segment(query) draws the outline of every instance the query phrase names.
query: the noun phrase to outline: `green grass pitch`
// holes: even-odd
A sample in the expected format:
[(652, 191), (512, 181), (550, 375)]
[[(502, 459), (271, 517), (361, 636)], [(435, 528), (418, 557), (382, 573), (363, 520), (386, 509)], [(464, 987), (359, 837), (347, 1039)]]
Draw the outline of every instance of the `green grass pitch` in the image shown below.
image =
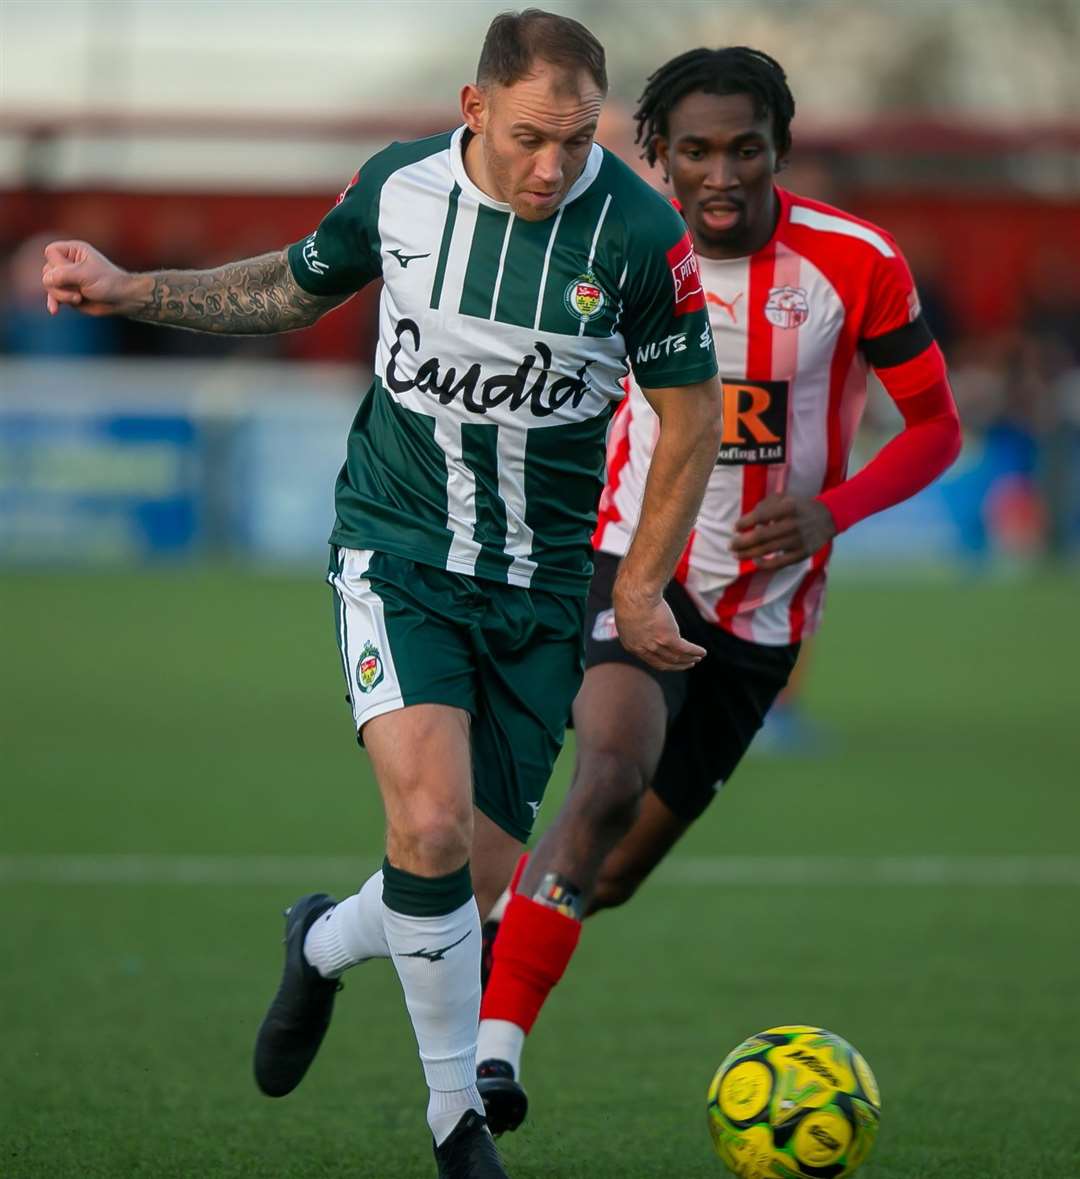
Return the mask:
[[(1080, 1175), (1080, 583), (1053, 575), (1022, 582), (837, 584), (807, 678), (808, 706), (831, 740), (814, 759), (751, 757), (669, 866), (629, 907), (590, 923), (575, 965), (542, 1017), (524, 1064), (533, 1110), (525, 1130), (502, 1141), (514, 1179), (694, 1179), (723, 1173), (709, 1146), (703, 1095), (716, 1063), (743, 1037), (768, 1025), (809, 1022), (837, 1030), (866, 1053), (884, 1090), (883, 1128), (866, 1179), (1047, 1179)], [(327, 1044), (301, 1090), (279, 1103), (260, 1097), (249, 1075), (252, 1035), (279, 976), (280, 909), (302, 891), (351, 891), (378, 862), (382, 819), (365, 761), (350, 738), (326, 589), (319, 582), (216, 568), (121, 575), (9, 574), (0, 585), (3, 680), (0, 822), (0, 1175), (5, 1179), (428, 1177), (433, 1174), (419, 1065), (392, 969), (375, 962), (350, 973)], [(793, 856), (804, 866), (790, 883), (723, 880), (725, 857)], [(893, 884), (870, 878), (884, 856), (960, 868), (960, 877)], [(961, 871), (1002, 855), (1021, 865), (1021, 883)], [(867, 860), (866, 875), (845, 859), (848, 884), (825, 871), (839, 856)], [(544, 812), (553, 813), (570, 765), (565, 753)]]

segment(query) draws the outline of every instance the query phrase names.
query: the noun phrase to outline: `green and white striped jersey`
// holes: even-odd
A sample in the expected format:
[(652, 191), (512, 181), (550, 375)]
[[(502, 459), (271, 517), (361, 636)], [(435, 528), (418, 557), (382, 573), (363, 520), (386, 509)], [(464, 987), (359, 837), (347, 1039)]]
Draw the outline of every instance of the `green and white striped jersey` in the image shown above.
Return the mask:
[(291, 271), (304, 290), (321, 295), (352, 293), (374, 278), (383, 277), (374, 384), (355, 418), (336, 492), (337, 521), (330, 540), (344, 547), (382, 551), (471, 576), (559, 592), (584, 593), (591, 570), (591, 536), (603, 477), (606, 428), (630, 360), (642, 388), (695, 384), (717, 371), (693, 247), (679, 214), (612, 154), (595, 145), (582, 174), (549, 220), (528, 222), (478, 189), (466, 175), (462, 152), (465, 128), (423, 140), (393, 144), (369, 160), (313, 234), (289, 248)]

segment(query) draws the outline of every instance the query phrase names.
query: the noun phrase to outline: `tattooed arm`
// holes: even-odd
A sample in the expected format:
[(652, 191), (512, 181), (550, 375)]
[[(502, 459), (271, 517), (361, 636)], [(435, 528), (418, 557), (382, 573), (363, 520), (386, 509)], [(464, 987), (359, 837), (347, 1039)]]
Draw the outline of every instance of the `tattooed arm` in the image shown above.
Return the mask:
[(293, 278), (285, 250), (235, 262), (207, 271), (164, 271), (134, 275), (118, 267), (85, 242), (54, 242), (46, 247), (43, 279), (49, 312), (56, 314), (63, 303), (91, 315), (122, 315), (144, 321), (221, 334), (259, 335), (305, 328), (349, 296), (315, 296), (303, 290)]

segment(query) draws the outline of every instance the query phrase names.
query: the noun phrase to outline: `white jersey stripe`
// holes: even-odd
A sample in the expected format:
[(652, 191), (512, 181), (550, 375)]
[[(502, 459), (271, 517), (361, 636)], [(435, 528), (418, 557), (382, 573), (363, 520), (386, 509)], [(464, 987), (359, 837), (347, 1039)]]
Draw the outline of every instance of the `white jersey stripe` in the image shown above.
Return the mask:
[(895, 252), (883, 236), (868, 227), (849, 219), (825, 213), (809, 207), (795, 204), (791, 209), (790, 218), (792, 224), (803, 225), (809, 228), (825, 232), (835, 233), (857, 238), (870, 244), (881, 254), (888, 258), (895, 257)]
[(463, 191), (459, 198), (457, 215), (448, 254), (440, 300), (440, 308), (455, 313), (460, 305), (479, 207), (478, 202), (471, 194)]
[(597, 246), (604, 221), (605, 221), (607, 212), (612, 200), (612, 195), (609, 193), (606, 197), (592, 238), (587, 265), (587, 269), (591, 270), (595, 257)]
[[(612, 197), (610, 193), (606, 196), (593, 236), (586, 270), (591, 272), (600, 235)], [(577, 334), (582, 337), (587, 321), (582, 320)]]
[(476, 518), (476, 478), (463, 459), (461, 431), (462, 423), (458, 420), (441, 416), (435, 418), (435, 440), (445, 456), (447, 476), (447, 528), (453, 533), (446, 566), (448, 570), (471, 576), (475, 575), (475, 566), (481, 547), (474, 537)]
[[(759, 617), (761, 607), (778, 593), (780, 585), (788, 580), (784, 572), (759, 571), (753, 575), (735, 624), (740, 635), (753, 641), (778, 641), (774, 628), (770, 631), (766, 618)], [(774, 327), (771, 331), (771, 374), (797, 373), (801, 331)], [(800, 289), (802, 285), (802, 258), (781, 243), (776, 244), (772, 286)], [(781, 495), (788, 489), (791, 469), (791, 463), (783, 463), (766, 467), (766, 495)], [(797, 382), (793, 382), (787, 405), (787, 435), (790, 439), (796, 399), (799, 392)]]
[(498, 265), (498, 269), (491, 302), (489, 320), (494, 321), (505, 268), (505, 262), (513, 224), (516, 216), (511, 212), (508, 217)]
[(523, 432), (498, 427), (497, 442), (498, 484), (499, 494), (505, 505), (507, 520), (505, 551), (512, 559), (506, 578), (510, 584), (529, 587), (537, 564), (531, 557), (534, 532), (525, 521), (526, 509), (525, 474), (527, 435)]
[[(801, 330), (777, 330), (772, 331), (772, 373), (798, 373)], [(777, 243), (774, 267), (774, 282), (777, 287), (787, 286), (798, 289), (802, 287), (802, 258), (782, 243)], [(786, 463), (770, 467), (768, 474), (768, 494), (781, 493), (787, 490), (791, 465)], [(788, 400), (787, 413), (787, 423), (789, 437), (795, 410), (794, 402), (798, 394), (797, 384)]]
[(562, 218), (565, 206), (559, 207), (559, 209), (553, 222), (546, 250), (539, 286), (533, 327), (534, 331), (539, 331), (545, 292), (547, 284), (551, 256)]

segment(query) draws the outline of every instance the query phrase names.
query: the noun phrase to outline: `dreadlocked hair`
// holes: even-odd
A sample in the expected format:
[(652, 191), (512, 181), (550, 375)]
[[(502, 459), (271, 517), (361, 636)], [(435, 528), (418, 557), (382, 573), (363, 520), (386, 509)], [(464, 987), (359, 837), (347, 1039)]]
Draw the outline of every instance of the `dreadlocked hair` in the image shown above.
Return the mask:
[(697, 48), (673, 58), (648, 77), (634, 117), (637, 124), (635, 143), (642, 145), (642, 156), (651, 166), (657, 159), (655, 144), (657, 136), (667, 137), (670, 112), (687, 94), (697, 91), (718, 95), (746, 94), (753, 100), (756, 118), (771, 117), (776, 148), (782, 153), (791, 147), (790, 125), (796, 108), (783, 67), (765, 52), (742, 46), (715, 49)]

